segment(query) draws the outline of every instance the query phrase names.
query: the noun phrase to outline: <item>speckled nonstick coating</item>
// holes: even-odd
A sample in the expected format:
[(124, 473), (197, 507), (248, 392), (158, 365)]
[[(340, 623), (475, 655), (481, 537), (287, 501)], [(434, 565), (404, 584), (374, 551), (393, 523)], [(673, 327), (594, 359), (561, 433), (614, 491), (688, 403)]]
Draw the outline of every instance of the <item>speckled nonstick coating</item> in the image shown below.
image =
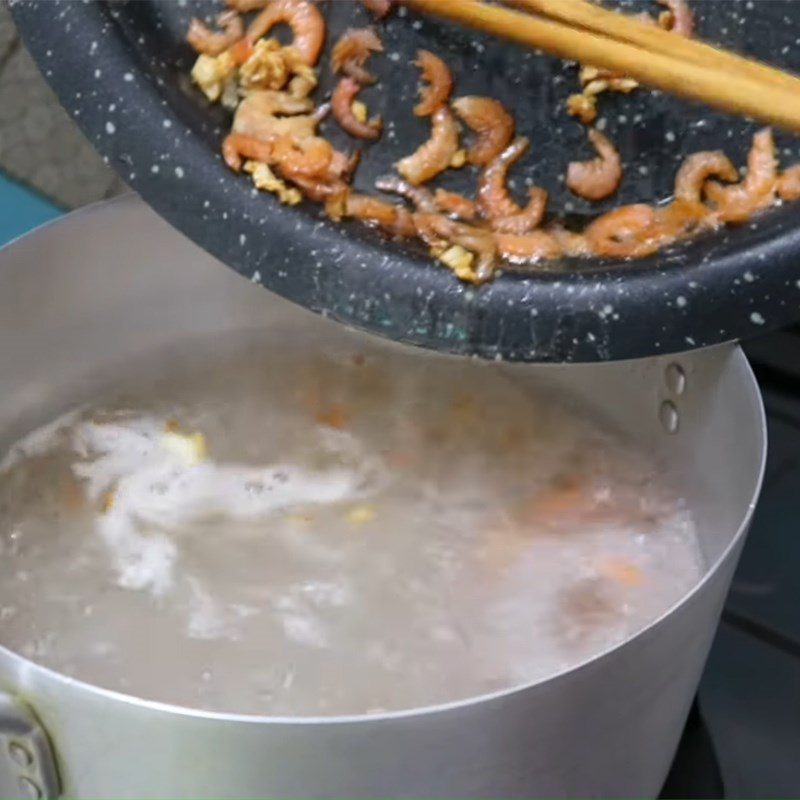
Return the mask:
[[(64, 105), (102, 154), (153, 208), (185, 234), (242, 274), (295, 302), (346, 323), (394, 339), (456, 353), (529, 361), (591, 361), (628, 358), (685, 350), (722, 341), (749, 337), (800, 318), (800, 204), (771, 210), (753, 224), (712, 234), (635, 264), (575, 262), (525, 275), (506, 273), (479, 290), (462, 284), (417, 246), (387, 241), (359, 224), (333, 225), (316, 206), (282, 207), (271, 196), (253, 191), (249, 178), (229, 172), (217, 154), (229, 117), (219, 107), (209, 106), (187, 78), (194, 56), (183, 40), (189, 17), (218, 11), (218, 3), (145, 0), (112, 3), (70, 0), (18, 0), (11, 8), (26, 43)], [(493, 95), (515, 110), (519, 131), (531, 137), (531, 151), (514, 173), (517, 188), (531, 181), (551, 191), (551, 209), (587, 218), (612, 205), (669, 197), (677, 165), (688, 152), (722, 147), (742, 164), (755, 125), (647, 91), (601, 98), (602, 122), (627, 161), (623, 186), (611, 203), (592, 205), (573, 197), (562, 185), (567, 161), (592, 155), (582, 127), (565, 115), (563, 101), (576, 85), (575, 67), (444, 23), (403, 13), (380, 27), (387, 53), (371, 61), (381, 83), (364, 93), (371, 110), (382, 113), (387, 124), (381, 143), (366, 147), (355, 185), (364, 190), (427, 137), (427, 124), (411, 114), (419, 76), (411, 63), (418, 48), (426, 47), (443, 56), (457, 75), (457, 92)], [(800, 67), (800, 3), (790, 0), (694, 0), (701, 35), (785, 66)], [(367, 11), (351, 0), (325, 2), (330, 42), (347, 26), (368, 23)], [(472, 192), (476, 174), (470, 167), (447, 176), (447, 186)], [(783, 165), (800, 160), (799, 138), (779, 136)], [(325, 134), (349, 149), (356, 145), (328, 122)], [(319, 97), (330, 91), (333, 79), (325, 66)], [(644, 0), (623, 5), (652, 10), (659, 7)]]

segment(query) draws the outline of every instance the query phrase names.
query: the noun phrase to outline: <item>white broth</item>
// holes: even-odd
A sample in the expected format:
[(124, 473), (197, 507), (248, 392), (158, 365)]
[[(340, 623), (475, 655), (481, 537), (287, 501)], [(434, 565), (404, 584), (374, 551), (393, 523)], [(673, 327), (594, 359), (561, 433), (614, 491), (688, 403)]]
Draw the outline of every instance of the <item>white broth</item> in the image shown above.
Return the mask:
[(647, 457), (560, 399), (515, 382), (493, 364), (425, 358), (399, 351), (276, 352), (274, 343), (197, 344), (192, 356), (166, 364), (158, 359), (101, 401), (83, 406), (23, 438), (8, 451), (0, 469), (0, 644), (78, 679), (145, 698), (216, 711), (299, 716), (374, 713), (452, 701), (545, 678), (621, 642), (665, 612), (695, 585), (704, 572), (690, 512)]

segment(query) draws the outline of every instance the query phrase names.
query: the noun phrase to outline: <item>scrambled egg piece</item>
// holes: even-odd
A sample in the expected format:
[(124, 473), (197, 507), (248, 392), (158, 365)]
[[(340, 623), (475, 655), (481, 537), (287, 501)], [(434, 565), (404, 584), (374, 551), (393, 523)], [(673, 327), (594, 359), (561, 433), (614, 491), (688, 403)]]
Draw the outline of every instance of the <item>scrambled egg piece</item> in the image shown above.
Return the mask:
[(215, 57), (202, 54), (197, 58), (191, 73), (191, 77), (210, 101), (215, 102), (219, 100), (228, 86), (235, 86), (234, 78), (236, 71), (236, 65), (234, 60), (228, 52), (224, 52)]
[(197, 432), (187, 435), (172, 431), (166, 431), (161, 438), (162, 447), (177, 457), (188, 465), (194, 465), (202, 462), (207, 456), (207, 446), (204, 434)]
[(456, 151), (453, 156), (451, 160), (450, 166), (457, 169), (463, 167), (466, 162), (467, 158), (466, 154), (466, 150), (462, 148)]
[(597, 118), (597, 101), (596, 97), (581, 93), (577, 93), (570, 96), (567, 101), (567, 111), (570, 116), (576, 117), (584, 124), (590, 124)]
[(364, 524), (373, 520), (376, 515), (375, 510), (368, 506), (357, 506), (348, 512), (347, 519), (351, 524), (358, 525)]
[(437, 258), (454, 272), (459, 279), (470, 281), (476, 278), (473, 269), (473, 265), (475, 258), (474, 254), (463, 247), (459, 245), (453, 245), (436, 255)]
[(115, 494), (113, 490), (109, 490), (102, 495), (101, 502), (101, 513), (108, 513), (112, 508), (114, 504), (115, 498)]
[(366, 104), (357, 100), (352, 102), (351, 108), (353, 115), (359, 122), (364, 123), (368, 120), (368, 110)]
[(606, 90), (628, 93), (637, 88), (640, 84), (635, 79), (617, 75), (610, 71), (591, 66), (583, 66), (580, 71), (579, 79), (584, 88), (584, 92), (590, 95), (596, 95)]
[(283, 48), (276, 39), (259, 39), (254, 45), (252, 55), (240, 66), (240, 84), (246, 88), (257, 88), (277, 90), (282, 89), (289, 78), (290, 72), (282, 52)]
[(317, 85), (317, 72), (304, 62), (294, 47), (283, 47), (277, 39), (259, 39), (255, 44), (251, 56), (240, 66), (239, 77), (241, 86), (246, 90), (256, 88), (261, 89), (282, 90), (290, 80), (289, 91), (295, 97), (306, 97)]
[(282, 179), (278, 178), (266, 163), (255, 161), (247, 161), (244, 165), (244, 170), (252, 175), (253, 182), (257, 189), (275, 194), (282, 203), (289, 205), (298, 205), (302, 199), (302, 195), (298, 189), (288, 186)]
[(581, 93), (571, 95), (567, 101), (567, 112), (572, 116), (579, 118), (582, 123), (589, 124), (597, 118), (597, 96), (606, 91), (629, 93), (638, 87), (639, 83), (635, 79), (616, 75), (610, 71), (592, 66), (583, 66), (580, 71), (579, 79), (583, 88)]
[(291, 523), (298, 524), (310, 524), (314, 519), (312, 515), (306, 514), (291, 514), (286, 517), (286, 521)]

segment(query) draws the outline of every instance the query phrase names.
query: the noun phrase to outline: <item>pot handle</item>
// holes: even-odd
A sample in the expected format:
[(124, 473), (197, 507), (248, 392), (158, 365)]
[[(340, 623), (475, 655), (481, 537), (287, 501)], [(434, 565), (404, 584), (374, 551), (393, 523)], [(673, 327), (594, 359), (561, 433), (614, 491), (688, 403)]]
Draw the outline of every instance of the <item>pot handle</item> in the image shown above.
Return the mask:
[(10, 694), (0, 691), (0, 798), (22, 798), (33, 800), (53, 800), (61, 795), (55, 758), (46, 732), (28, 707)]

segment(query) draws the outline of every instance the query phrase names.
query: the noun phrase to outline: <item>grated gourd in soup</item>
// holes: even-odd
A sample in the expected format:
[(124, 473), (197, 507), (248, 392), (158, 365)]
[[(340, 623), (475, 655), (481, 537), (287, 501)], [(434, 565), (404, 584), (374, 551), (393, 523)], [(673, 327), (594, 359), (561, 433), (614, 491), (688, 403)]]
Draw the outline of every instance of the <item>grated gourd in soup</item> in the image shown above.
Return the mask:
[(304, 353), (265, 342), (195, 350), (193, 356), (150, 365), (101, 401), (76, 408), (10, 446), (0, 468), (0, 644), (50, 668), (109, 689), (207, 710), (280, 715), (375, 713), (453, 701), (545, 678), (618, 644), (665, 612), (695, 585), (704, 571), (691, 514), (647, 457), (557, 396), (537, 391), (497, 365), (428, 357), (385, 348)]

